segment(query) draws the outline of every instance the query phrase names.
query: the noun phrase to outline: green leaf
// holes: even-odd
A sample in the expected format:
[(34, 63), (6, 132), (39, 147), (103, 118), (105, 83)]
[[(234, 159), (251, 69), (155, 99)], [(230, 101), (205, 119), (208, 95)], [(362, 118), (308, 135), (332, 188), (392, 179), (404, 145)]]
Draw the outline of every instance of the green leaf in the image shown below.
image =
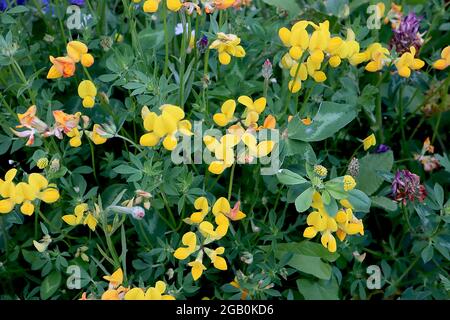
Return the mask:
[(283, 140), (285, 144), (286, 155), (288, 156), (299, 155), (308, 162), (312, 164), (313, 164), (317, 163), (317, 159), (313, 149), (311, 145), (308, 143), (301, 141), (287, 138)]
[(434, 192), (436, 200), (440, 208), (444, 207), (443, 206), (444, 200), (444, 191), (441, 185), (437, 183), (436, 183), (434, 187)]
[(432, 246), (430, 242), (421, 253), (421, 256), (424, 263), (426, 263), (430, 261), (433, 257), (434, 251)]
[(131, 167), (127, 165), (120, 165), (113, 169), (113, 170), (118, 173), (121, 174), (134, 174), (141, 173), (141, 171), (135, 168)]
[(154, 30), (150, 28), (147, 28), (140, 32), (139, 31), (138, 38), (139, 42), (142, 47), (142, 50), (158, 49), (164, 45), (164, 30)]
[(362, 212), (366, 213), (370, 211), (371, 204), (371, 200), (365, 193), (360, 190), (356, 189), (355, 189), (348, 191), (348, 196), (347, 200), (349, 201), (356, 212)]
[(56, 270), (52, 272), (42, 281), (40, 291), (40, 296), (42, 300), (46, 300), (50, 298), (58, 289), (61, 283), (62, 277), (60, 273), (60, 272), (56, 271)]
[(336, 279), (333, 278), (331, 281), (326, 281), (322, 280), (318, 281), (314, 281), (306, 279), (300, 279), (296, 281), (299, 290), (306, 300), (339, 300), (339, 287)]
[(293, 185), (302, 184), (308, 182), (308, 181), (298, 174), (287, 169), (282, 169), (277, 173), (277, 177), (280, 182), (285, 185)]
[(309, 142), (321, 141), (333, 136), (337, 132), (353, 120), (357, 114), (356, 109), (353, 105), (330, 102), (323, 102), (313, 120), (312, 124), (307, 126), (302, 123), (298, 117), (298, 116), (289, 123), (288, 128), (288, 132), (289, 138)]
[(275, 6), (284, 10), (288, 12), (291, 17), (300, 13), (300, 8), (298, 4), (297, 4), (295, 0), (262, 0), (266, 3), (270, 5)]
[(295, 203), (296, 210), (301, 213), (305, 211), (310, 208), (312, 202), (312, 198), (314, 193), (314, 188), (311, 187), (307, 189), (296, 198)]
[(439, 162), (442, 167), (444, 167), (447, 172), (450, 172), (450, 161), (447, 155), (448, 154), (443, 154), (443, 156), (442, 156), (438, 154), (437, 153), (436, 158)]
[(30, 10), (25, 6), (21, 5), (17, 5), (19, 6), (16, 6), (7, 11), (8, 14), (16, 14), (28, 12)]
[(358, 188), (364, 192), (368, 195), (371, 195), (376, 192), (383, 182), (384, 180), (382, 175), (378, 173), (378, 171), (387, 172), (391, 171), (394, 161), (393, 151), (389, 151), (384, 153), (378, 154), (368, 154), (359, 160), (360, 170), (356, 180)]
[[(326, 249), (322, 245), (308, 241), (276, 244), (276, 248), (275, 257), (281, 261), (288, 253), (292, 256), (286, 263), (299, 271), (312, 275), (320, 279), (327, 280), (331, 278), (332, 268), (327, 262), (334, 262), (340, 255), (336, 253), (331, 253)], [(261, 246), (260, 248), (265, 251), (271, 250), (273, 246)]]
[(378, 196), (373, 196), (371, 197), (372, 205), (375, 207), (377, 207), (391, 212), (396, 211), (398, 207), (397, 203), (393, 200), (386, 197)]

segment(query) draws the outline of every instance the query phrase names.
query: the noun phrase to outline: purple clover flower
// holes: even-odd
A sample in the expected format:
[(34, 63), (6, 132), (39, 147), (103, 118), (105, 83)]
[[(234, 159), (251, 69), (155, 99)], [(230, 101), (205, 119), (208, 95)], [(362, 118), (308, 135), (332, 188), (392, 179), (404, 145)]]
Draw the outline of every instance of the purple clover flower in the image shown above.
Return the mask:
[(395, 201), (400, 202), (406, 205), (408, 200), (412, 202), (416, 199), (423, 202), (426, 197), (426, 191), (424, 186), (420, 182), (420, 177), (417, 175), (412, 173), (408, 170), (399, 170), (396, 174), (391, 186), (392, 195)]
[(197, 47), (200, 53), (204, 53), (205, 52), (207, 47), (208, 47), (209, 42), (207, 36), (203, 35), (197, 43)]
[(399, 25), (396, 29), (393, 29), (393, 37), (391, 38), (390, 45), (391, 48), (395, 48), (398, 54), (402, 54), (409, 51), (411, 46), (415, 47), (418, 52), (423, 43), (423, 40), (419, 32), (420, 21), (422, 20), (422, 17), (418, 17), (414, 12), (410, 12), (407, 16), (403, 17)]

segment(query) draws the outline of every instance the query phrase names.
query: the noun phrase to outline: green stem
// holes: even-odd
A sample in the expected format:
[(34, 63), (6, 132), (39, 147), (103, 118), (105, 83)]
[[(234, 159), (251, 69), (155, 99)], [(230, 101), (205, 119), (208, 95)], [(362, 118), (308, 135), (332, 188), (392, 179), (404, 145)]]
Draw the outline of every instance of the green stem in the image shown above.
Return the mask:
[(165, 44), (165, 59), (163, 72), (164, 76), (167, 76), (168, 71), (169, 59), (169, 41), (168, 36), (167, 17), (167, 7), (164, 3), (163, 8), (163, 22), (164, 26)]
[(161, 216), (168, 226), (171, 227), (172, 230), (176, 230), (176, 223), (174, 215), (167, 200), (165, 193), (162, 191), (161, 190), (160, 194), (162, 198), (166, 208), (168, 212), (170, 217), (171, 223), (170, 223), (162, 216)]
[(376, 99), (376, 111), (375, 109), (376, 115), (376, 129), (378, 133), (378, 138), (381, 144), (384, 140), (384, 136), (382, 128), (383, 124), (382, 123), (382, 102), (380, 86), (383, 77), (379, 72), (378, 77), (379, 79), (377, 84), (378, 88), (378, 93)]
[(93, 143), (92, 143), (89, 138), (88, 140), (90, 147), (91, 158), (92, 164), (93, 174), (95, 179), (98, 185), (98, 179), (97, 175), (96, 170), (95, 156)]
[(231, 199), (232, 189), (234, 177), (235, 167), (236, 167), (236, 163), (233, 163), (231, 170), (230, 178), (229, 182), (228, 193), (228, 201), (232, 200)]
[(189, 39), (190, 28), (189, 24), (186, 30), (186, 20), (185, 16), (183, 12), (180, 12), (180, 17), (183, 29), (181, 46), (180, 53), (181, 53), (180, 62), (179, 80), (180, 82), (180, 90), (179, 94), (180, 98), (179, 104), (182, 109), (184, 109), (184, 82), (185, 84), (184, 78), (185, 72), (186, 50), (187, 45), (186, 43), (187, 39)]
[(6, 219), (6, 215), (2, 215), (0, 218), (0, 222), (2, 234), (3, 234), (4, 242), (6, 256), (7, 258), (9, 254), (8, 243), (8, 236), (6, 228), (6, 222), (5, 224)]

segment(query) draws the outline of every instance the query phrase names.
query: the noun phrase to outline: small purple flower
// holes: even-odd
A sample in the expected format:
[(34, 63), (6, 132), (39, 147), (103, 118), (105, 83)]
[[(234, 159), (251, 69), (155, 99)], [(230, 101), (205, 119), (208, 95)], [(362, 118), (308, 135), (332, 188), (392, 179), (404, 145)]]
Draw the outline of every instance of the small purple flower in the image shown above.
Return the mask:
[(70, 0), (70, 4), (79, 6), (83, 6), (85, 3), (85, 1), (83, 0)]
[(402, 202), (405, 206), (408, 200), (412, 202), (416, 199), (423, 202), (426, 197), (426, 191), (424, 186), (420, 182), (420, 177), (417, 175), (412, 173), (408, 170), (399, 170), (396, 174), (391, 187), (393, 197), (396, 202)]
[(396, 49), (397, 53), (402, 54), (409, 51), (411, 46), (414, 46), (418, 51), (423, 44), (423, 40), (421, 35), (419, 32), (419, 27), (422, 17), (418, 17), (414, 12), (410, 12), (407, 16), (403, 17), (398, 27), (393, 30), (393, 36), (390, 42), (390, 47)]
[(203, 35), (200, 40), (197, 41), (197, 47), (200, 53), (204, 53), (205, 52), (207, 47), (208, 47), (209, 42), (207, 36)]
[[(6, 0), (0, 0), (0, 11), (4, 11), (8, 8), (8, 1)], [(19, 5), (23, 5), (25, 2), (25, 0), (10, 0), (9, 2), (11, 5), (12, 6)]]
[(377, 153), (384, 153), (389, 151), (390, 149), (390, 147), (386, 145), (382, 144), (380, 144), (375, 151)]

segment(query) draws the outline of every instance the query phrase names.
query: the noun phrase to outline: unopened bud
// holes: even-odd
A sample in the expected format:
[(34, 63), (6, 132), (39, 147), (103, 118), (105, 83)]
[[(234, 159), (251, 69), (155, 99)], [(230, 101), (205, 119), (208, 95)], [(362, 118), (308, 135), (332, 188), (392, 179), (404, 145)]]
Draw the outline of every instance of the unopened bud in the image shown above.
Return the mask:
[(273, 73), (273, 68), (272, 64), (268, 58), (264, 63), (262, 67), (262, 75), (264, 79), (268, 81), (271, 77)]
[(40, 158), (36, 163), (37, 167), (42, 170), (46, 168), (48, 166), (49, 162), (50, 161), (46, 158)]

